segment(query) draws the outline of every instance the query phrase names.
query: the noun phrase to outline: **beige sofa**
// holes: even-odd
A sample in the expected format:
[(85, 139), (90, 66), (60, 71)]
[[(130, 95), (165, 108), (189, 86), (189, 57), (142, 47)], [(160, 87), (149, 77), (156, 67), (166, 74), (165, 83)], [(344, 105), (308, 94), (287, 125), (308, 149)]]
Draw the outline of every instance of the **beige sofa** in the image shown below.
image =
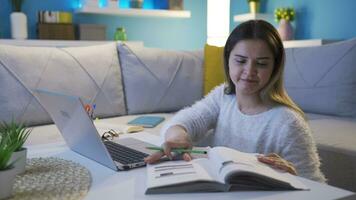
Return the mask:
[[(2, 88), (0, 96), (0, 120), (9, 120), (13, 119), (24, 121), (35, 128), (26, 145), (31, 145), (63, 141), (57, 128), (52, 124), (49, 116), (36, 100), (31, 91), (36, 88), (42, 88), (72, 95), (80, 96), (89, 103), (97, 103), (97, 108), (94, 115), (101, 119), (95, 122), (98, 127), (103, 123), (118, 124), (125, 124), (137, 115), (146, 114), (161, 115), (168, 119), (178, 110), (195, 102), (203, 97), (204, 56), (202, 51), (168, 51), (118, 43), (108, 43), (99, 45), (80, 47), (25, 47), (0, 44), (0, 87)], [(307, 114), (322, 160), (322, 169), (329, 181), (329, 184), (356, 192), (356, 75), (356, 39), (324, 46), (293, 49), (287, 49), (287, 59), (285, 75), (286, 88), (291, 96), (303, 109)], [(157, 128), (144, 130), (158, 135), (162, 123)]]

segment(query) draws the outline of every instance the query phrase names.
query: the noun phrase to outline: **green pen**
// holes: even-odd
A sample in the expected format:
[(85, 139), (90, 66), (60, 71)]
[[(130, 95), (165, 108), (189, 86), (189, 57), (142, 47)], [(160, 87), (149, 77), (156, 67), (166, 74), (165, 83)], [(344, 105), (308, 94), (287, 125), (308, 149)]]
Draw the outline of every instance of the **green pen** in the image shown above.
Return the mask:
[[(207, 154), (207, 151), (205, 150), (195, 150), (191, 149), (177, 148), (172, 148), (172, 150), (171, 148), (172, 152), (181, 153), (187, 153), (202, 154)], [(147, 149), (161, 151), (163, 151), (163, 148), (159, 147), (156, 147), (150, 146), (145, 148)]]

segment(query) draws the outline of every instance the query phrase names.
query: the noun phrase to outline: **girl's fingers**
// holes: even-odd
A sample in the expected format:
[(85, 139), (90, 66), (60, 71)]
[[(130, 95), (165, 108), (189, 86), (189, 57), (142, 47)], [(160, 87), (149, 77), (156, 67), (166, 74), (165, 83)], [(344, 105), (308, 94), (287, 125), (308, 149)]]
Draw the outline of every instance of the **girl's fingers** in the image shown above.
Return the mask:
[(262, 162), (271, 166), (271, 167), (279, 169), (285, 171), (294, 175), (297, 175), (297, 173), (292, 163), (285, 160), (281, 158), (276, 154), (278, 157), (274, 156), (276, 155), (266, 156), (258, 156), (258, 161)]
[(166, 141), (163, 145), (163, 151), (166, 156), (171, 160), (172, 160), (172, 157), (173, 159), (171, 152), (171, 147), (170, 146)]
[(278, 154), (274, 153), (269, 153), (266, 157), (280, 158), (281, 158)]
[(264, 156), (260, 156), (256, 158), (258, 158), (258, 161), (268, 164), (274, 164), (275, 162), (275, 160), (269, 158)]
[(188, 153), (183, 153), (182, 158), (183, 156), (183, 160), (187, 161), (191, 161), (192, 159), (190, 154)]
[(163, 146), (165, 155), (171, 159), (172, 159), (172, 155), (171, 152), (172, 148), (190, 148), (193, 146), (190, 143), (186, 142), (175, 142), (177, 141), (172, 142), (168, 141), (163, 144)]
[(155, 163), (155, 162), (159, 161), (162, 156), (164, 156), (164, 153), (160, 151), (158, 152), (157, 152), (148, 156), (149, 157), (144, 158), (144, 162), (148, 163), (149, 164)]
[(285, 165), (275, 165), (274, 167), (278, 169), (282, 170), (294, 175), (297, 175), (295, 168), (291, 166)]
[(188, 142), (184, 141), (180, 142), (181, 141), (176, 142), (178, 141), (170, 142), (172, 141), (167, 141), (166, 143), (165, 141), (165, 145), (170, 147), (173, 148), (190, 148), (193, 146)]

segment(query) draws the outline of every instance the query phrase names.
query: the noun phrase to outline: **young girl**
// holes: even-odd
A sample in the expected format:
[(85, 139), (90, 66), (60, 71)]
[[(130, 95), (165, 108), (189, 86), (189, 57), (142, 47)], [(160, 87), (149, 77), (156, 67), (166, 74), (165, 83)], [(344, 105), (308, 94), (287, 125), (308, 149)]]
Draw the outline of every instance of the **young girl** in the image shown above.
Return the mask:
[[(275, 28), (270, 24), (261, 20), (253, 20), (241, 24), (234, 29), (227, 40), (224, 50), (224, 66), (227, 82), (217, 87), (204, 98), (190, 107), (179, 111), (162, 129), (165, 138), (164, 151), (156, 153), (146, 158), (146, 162), (151, 163), (158, 161), (164, 154), (171, 158), (171, 148), (191, 148), (193, 143), (203, 139), (210, 129), (214, 129), (210, 146), (225, 146), (245, 152), (265, 154), (257, 158), (259, 161), (290, 173), (321, 182), (326, 182), (320, 170), (320, 163), (315, 144), (311, 135), (311, 131), (304, 117), (304, 113), (288, 96), (283, 86), (283, 74), (285, 55), (283, 44)], [(191, 159), (190, 154), (184, 154), (183, 157), (186, 161)]]

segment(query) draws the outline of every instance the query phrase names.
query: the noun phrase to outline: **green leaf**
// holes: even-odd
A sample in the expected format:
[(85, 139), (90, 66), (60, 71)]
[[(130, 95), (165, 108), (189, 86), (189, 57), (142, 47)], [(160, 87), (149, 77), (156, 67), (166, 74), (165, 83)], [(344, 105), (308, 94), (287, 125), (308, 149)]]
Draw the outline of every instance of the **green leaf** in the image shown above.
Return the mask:
[(5, 169), (11, 166), (12, 163), (9, 164), (8, 162), (11, 157), (11, 154), (15, 151), (16, 151), (20, 150), (27, 139), (32, 130), (26, 127), (25, 124), (15, 122), (15, 120), (10, 121), (12, 122), (0, 122), (0, 170)]

